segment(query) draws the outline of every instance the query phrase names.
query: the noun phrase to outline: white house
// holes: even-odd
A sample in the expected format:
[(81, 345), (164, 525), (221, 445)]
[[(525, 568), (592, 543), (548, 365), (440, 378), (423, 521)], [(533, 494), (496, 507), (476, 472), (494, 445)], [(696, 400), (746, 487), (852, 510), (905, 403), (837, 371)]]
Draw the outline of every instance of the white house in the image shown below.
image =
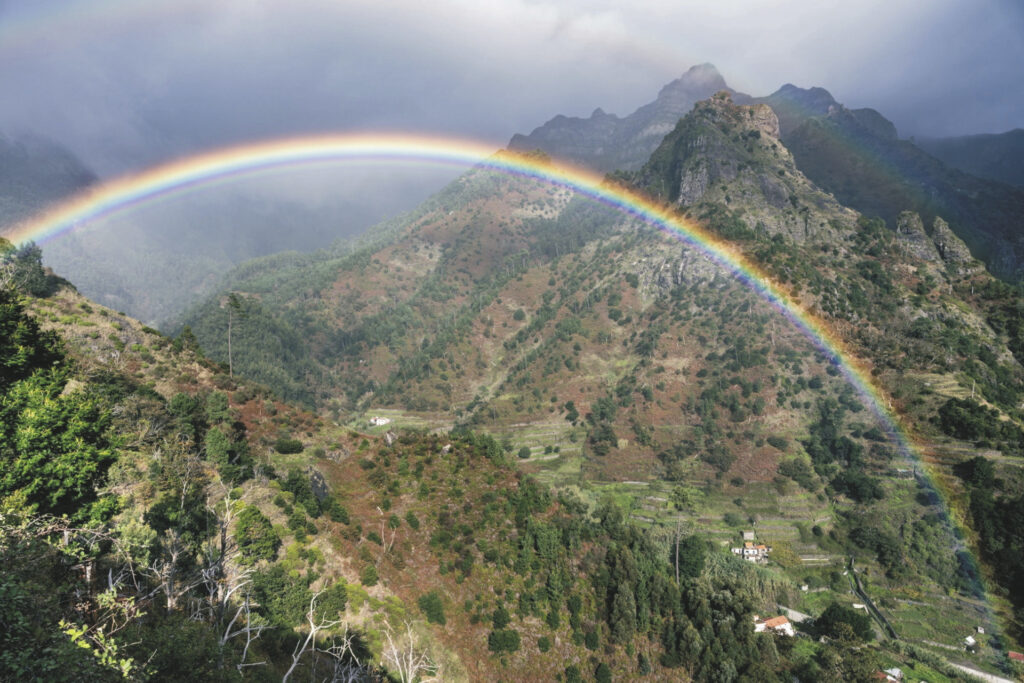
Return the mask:
[(735, 547), (731, 548), (732, 553), (742, 557), (747, 561), (756, 562), (766, 562), (767, 555), (771, 552), (771, 547), (749, 541), (745, 541), (742, 547)]
[(783, 636), (794, 637), (796, 633), (793, 625), (786, 616), (778, 616), (766, 619), (760, 619), (755, 615), (754, 619), (755, 633), (770, 631)]
[(389, 424), (392, 420), (389, 418), (379, 416), (375, 416), (370, 418), (370, 424), (374, 426), (381, 426)]

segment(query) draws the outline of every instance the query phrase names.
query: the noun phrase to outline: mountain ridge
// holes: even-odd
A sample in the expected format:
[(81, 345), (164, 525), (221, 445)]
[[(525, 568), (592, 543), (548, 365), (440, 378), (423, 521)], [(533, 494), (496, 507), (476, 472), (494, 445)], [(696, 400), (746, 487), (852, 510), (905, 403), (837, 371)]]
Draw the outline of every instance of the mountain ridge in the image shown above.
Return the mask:
[[(799, 168), (813, 182), (832, 194), (842, 203), (868, 215), (882, 217), (891, 228), (902, 211), (909, 210), (921, 213), (929, 224), (941, 216), (977, 257), (986, 262), (992, 272), (1012, 282), (1024, 278), (1024, 236), (1018, 216), (1024, 215), (1024, 191), (999, 182), (982, 180), (949, 166), (910, 141), (901, 140), (894, 125), (873, 108), (849, 109), (838, 103), (826, 89), (818, 87), (804, 89), (787, 83), (771, 95), (756, 98), (734, 92), (733, 97), (738, 104), (769, 104), (778, 116), (780, 138), (793, 154)], [(625, 142), (621, 134), (608, 137), (588, 136), (580, 119), (560, 118), (558, 126), (544, 126), (529, 136), (515, 136), (509, 147), (526, 151), (530, 146), (606, 172), (616, 170), (614, 160), (623, 160), (618, 170), (631, 172), (640, 168), (637, 160), (629, 156), (633, 142)], [(660, 98), (629, 116), (637, 117), (642, 110), (659, 109), (661, 119), (684, 116), (695, 103), (687, 100), (672, 101)], [(715, 83), (727, 90), (724, 79), (715, 71)], [(572, 147), (562, 148), (560, 139), (573, 139)], [(641, 146), (646, 154), (654, 152), (654, 146)], [(666, 133), (672, 128), (662, 125)]]
[[(239, 642), (215, 644), (233, 610), (253, 610), (275, 628), (254, 646), (275, 673), (285, 672), (320, 599), (347, 625), (358, 626), (360, 666), (389, 666), (387, 645), (404, 626), (409, 647), (451, 678), (634, 678), (864, 680), (895, 664), (931, 679), (954, 676), (929, 642), (959, 649), (965, 619), (1008, 641), (1018, 635), (1007, 607), (1007, 636), (976, 599), (985, 594), (969, 564), (947, 551), (962, 547), (944, 504), (970, 522), (995, 585), (1018, 606), (1019, 527), (1002, 526), (1024, 507), (1017, 461), (1024, 438), (1024, 304), (1019, 291), (993, 279), (944, 223), (901, 212), (893, 230), (844, 206), (806, 177), (783, 142), (777, 114), (764, 103), (741, 104), (722, 91), (680, 120), (638, 171), (613, 177), (673, 215), (698, 223), (769, 278), (793, 309), (780, 312), (705, 254), (621, 212), (540, 180), (474, 168), (412, 212), (346, 249), (265, 258), (234, 268), (222, 290), (195, 308), (175, 341), (63, 289), (56, 299), (31, 299), (37, 318), (66, 335), (89, 363), (72, 383), (46, 385), (57, 395), (102, 397), (125, 442), (102, 484), (86, 492), (103, 525), (145, 569), (152, 616), (114, 640), (128, 663), (150, 661), (157, 671), (217, 672), (247, 660)], [(937, 480), (921, 477), (835, 363), (857, 363), (926, 447), (922, 453)], [(901, 645), (875, 641), (866, 618), (854, 621), (849, 579), (841, 574), (851, 557)], [(816, 617), (802, 646), (754, 631), (753, 618), (782, 603)], [(30, 582), (39, 563), (18, 555), (15, 572), (0, 577), (26, 605), (49, 605), (61, 589)], [(61, 643), (49, 608), (24, 611), (38, 621), (5, 632), (21, 662), (40, 648), (33, 632)], [(238, 588), (251, 577), (251, 594), (223, 603), (187, 588), (192, 564)], [(786, 317), (806, 312), (842, 341), (848, 356), (832, 359)], [(197, 656), (151, 656), (151, 644), (186, 629)], [(733, 556), (747, 530), (773, 551), (758, 567)], [(70, 565), (58, 553), (46, 566), (72, 586)], [(1004, 667), (1003, 648), (987, 648), (976, 661)], [(303, 666), (333, 665), (327, 641)], [(278, 400), (288, 393), (319, 409), (316, 415)], [(119, 571), (118, 556), (99, 549), (94, 561)], [(230, 374), (254, 376), (280, 395)], [(14, 321), (21, 313), (5, 303), (0, 314)]]

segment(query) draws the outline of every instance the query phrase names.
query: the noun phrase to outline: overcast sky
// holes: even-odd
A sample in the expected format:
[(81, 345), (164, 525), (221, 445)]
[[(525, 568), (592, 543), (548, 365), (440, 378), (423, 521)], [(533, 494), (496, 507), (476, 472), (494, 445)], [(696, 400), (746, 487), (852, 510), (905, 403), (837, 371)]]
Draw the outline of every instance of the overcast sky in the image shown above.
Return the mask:
[(654, 98), (659, 88), (698, 62), (715, 63), (731, 87), (755, 95), (769, 94), (784, 83), (826, 87), (845, 105), (875, 107), (895, 122), (902, 136), (1001, 132), (1024, 124), (1024, 11), (1016, 0), (844, 0), (783, 1), (579, 0), (202, 0), (0, 0), (0, 132), (36, 132), (67, 144), (101, 174), (110, 174), (204, 148), (272, 136), (320, 131), (387, 130), (457, 134), (504, 145), (514, 132), (528, 132), (557, 113), (586, 116), (597, 106), (622, 116)]

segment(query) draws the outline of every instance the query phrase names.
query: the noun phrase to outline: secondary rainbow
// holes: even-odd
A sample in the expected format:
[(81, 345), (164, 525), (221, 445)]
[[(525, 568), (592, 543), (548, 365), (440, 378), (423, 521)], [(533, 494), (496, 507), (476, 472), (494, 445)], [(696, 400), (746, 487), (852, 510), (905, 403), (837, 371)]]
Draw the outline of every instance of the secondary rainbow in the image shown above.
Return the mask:
[(41, 242), (88, 223), (123, 212), (131, 207), (211, 185), (269, 171), (313, 164), (365, 162), (425, 162), (489, 169), (563, 186), (614, 207), (695, 247), (728, 271), (793, 322), (845, 375), (881, 420), (906, 457), (915, 455), (896, 416), (885, 407), (888, 402), (870, 378), (866, 368), (827, 327), (792, 298), (729, 243), (719, 240), (698, 225), (630, 190), (603, 182), (603, 178), (585, 170), (551, 163), (531, 156), (502, 152), (478, 142), (463, 139), (387, 134), (350, 134), (287, 138), (228, 147), (176, 160), (141, 172), (109, 181), (9, 230), (6, 237), (16, 244), (32, 240)]

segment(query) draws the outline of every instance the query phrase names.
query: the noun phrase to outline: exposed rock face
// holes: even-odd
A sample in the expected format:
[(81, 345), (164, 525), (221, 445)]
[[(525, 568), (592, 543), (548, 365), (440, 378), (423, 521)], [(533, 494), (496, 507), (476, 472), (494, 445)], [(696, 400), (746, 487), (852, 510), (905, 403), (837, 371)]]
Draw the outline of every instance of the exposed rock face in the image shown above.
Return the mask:
[[(1020, 228), (1024, 207), (1024, 190), (966, 175), (932, 157), (913, 142), (899, 139), (894, 125), (873, 109), (846, 109), (820, 88), (804, 89), (786, 86), (763, 100), (773, 106), (781, 121), (782, 138), (802, 172), (818, 186), (833, 193), (840, 202), (869, 216), (880, 216), (891, 226), (896, 225), (901, 211), (909, 210), (920, 214), (927, 225), (937, 216), (943, 216), (976, 257), (986, 262), (992, 273), (1009, 280), (1024, 279), (1024, 241)], [(997, 136), (1008, 145), (1013, 142), (1012, 136)]]
[(958, 273), (962, 273), (969, 269), (974, 260), (965, 243), (955, 235), (946, 222), (941, 217), (937, 217), (933, 225), (932, 239), (942, 260)]
[(521, 151), (542, 150), (551, 156), (605, 172), (618, 169), (635, 170), (642, 167), (664, 136), (672, 131), (679, 119), (691, 110), (695, 103), (729, 87), (719, 73), (710, 63), (691, 67), (682, 77), (663, 87), (655, 101), (641, 107), (631, 114), (622, 118), (598, 109), (588, 118), (557, 116), (527, 135), (515, 134), (509, 144), (509, 149)]
[(898, 241), (913, 257), (926, 262), (940, 262), (940, 256), (935, 244), (925, 231), (921, 218), (917, 213), (906, 211), (899, 215), (895, 231)]
[(779, 119), (781, 136), (786, 136), (794, 128), (799, 125), (810, 116), (819, 116), (828, 114), (838, 103), (826, 89), (818, 87), (804, 89), (787, 83), (774, 93), (766, 97), (758, 98), (752, 101), (769, 105), (773, 110)]
[(665, 139), (639, 174), (639, 182), (647, 191), (668, 201), (692, 208), (690, 212), (703, 222), (727, 235), (744, 229), (759, 233), (782, 234), (799, 241), (830, 235), (836, 224), (851, 225), (856, 216), (809, 182), (796, 167), (792, 157), (779, 139), (780, 130), (779, 119), (767, 104), (736, 105), (728, 91), (721, 91), (709, 99), (698, 103)]

